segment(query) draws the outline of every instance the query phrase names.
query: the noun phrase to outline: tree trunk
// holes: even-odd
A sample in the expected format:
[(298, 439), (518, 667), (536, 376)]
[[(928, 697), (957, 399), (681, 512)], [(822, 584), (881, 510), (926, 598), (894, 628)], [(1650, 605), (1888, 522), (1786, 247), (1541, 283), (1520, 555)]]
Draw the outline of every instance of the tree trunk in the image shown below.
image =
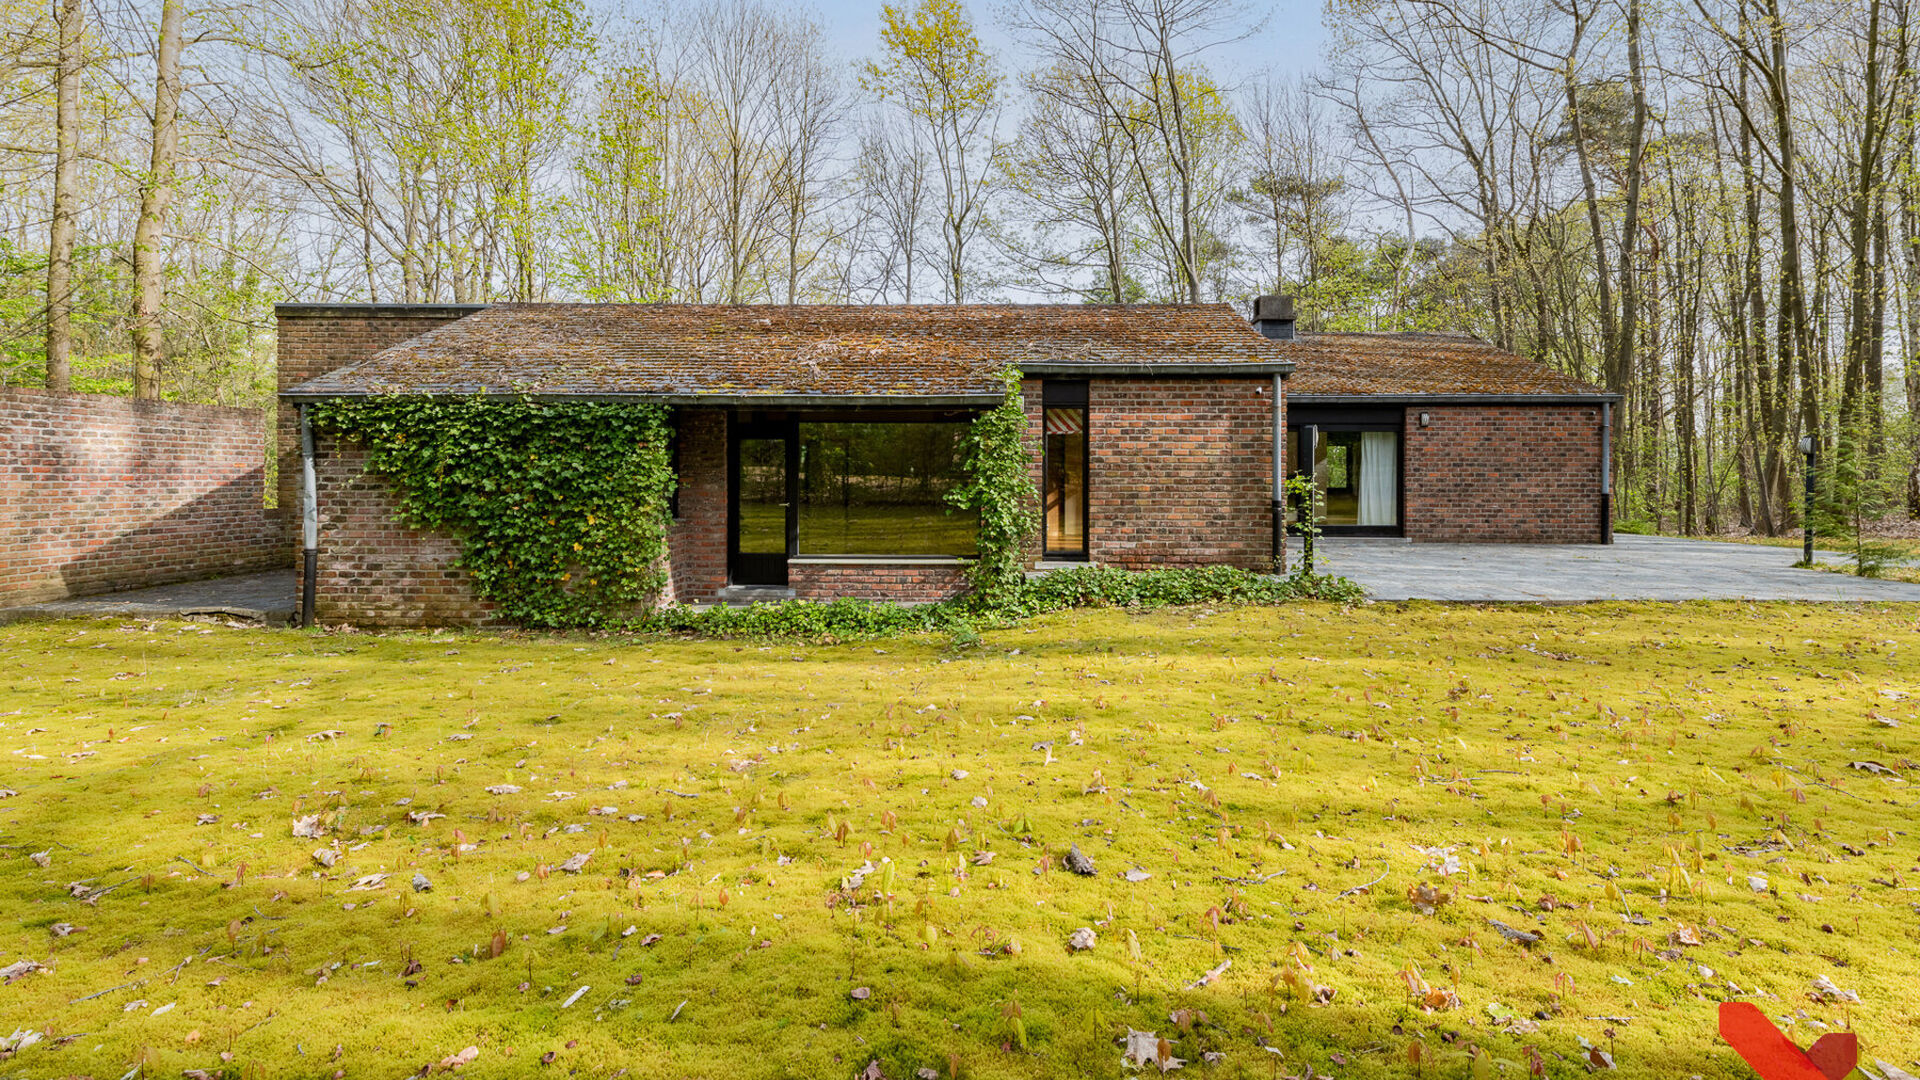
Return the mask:
[(76, 227), (74, 207), (78, 177), (78, 99), (80, 88), (80, 44), (84, 15), (83, 0), (61, 0), (58, 13), (58, 43), (56, 85), (56, 152), (47, 277), (46, 364), (46, 388), (65, 392), (71, 389), (71, 327), (73, 256)]
[(167, 212), (174, 193), (178, 138), (178, 112), (181, 87), (183, 0), (163, 0), (157, 56), (150, 167), (141, 185), (141, 204), (133, 242), (133, 276), (134, 308), (130, 331), (133, 345), (135, 398), (151, 399), (159, 397), (159, 371), (164, 352), (162, 309), (165, 299), (163, 241)]

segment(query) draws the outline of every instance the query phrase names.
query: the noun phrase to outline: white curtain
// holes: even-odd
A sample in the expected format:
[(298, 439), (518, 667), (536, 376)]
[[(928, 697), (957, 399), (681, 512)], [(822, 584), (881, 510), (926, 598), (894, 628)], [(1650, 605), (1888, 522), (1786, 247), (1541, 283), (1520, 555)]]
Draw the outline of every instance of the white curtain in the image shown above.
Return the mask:
[(1363, 526), (1391, 526), (1397, 524), (1397, 433), (1381, 431), (1361, 432), (1357, 524)]

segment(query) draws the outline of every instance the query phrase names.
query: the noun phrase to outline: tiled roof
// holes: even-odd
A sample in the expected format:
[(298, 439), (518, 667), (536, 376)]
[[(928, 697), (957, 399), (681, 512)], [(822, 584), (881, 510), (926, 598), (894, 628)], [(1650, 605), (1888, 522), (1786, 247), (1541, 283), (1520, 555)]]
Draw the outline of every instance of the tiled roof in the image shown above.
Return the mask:
[(1172, 370), (1248, 374), (1285, 371), (1288, 358), (1226, 305), (1154, 306), (1011, 305), (833, 306), (497, 304), (286, 391), (295, 398), (385, 393), (424, 394), (520, 393), (557, 396), (646, 396), (678, 400), (995, 400), (1004, 393), (997, 373), (1011, 365), (1032, 372)]
[(1560, 373), (1541, 363), (1521, 357), (1466, 335), (1434, 333), (1316, 333), (1276, 342), (1285, 357), (1296, 362), (1296, 371), (1288, 381), (1288, 397), (1393, 395), (1470, 396), (1492, 395), (1603, 396), (1608, 392)]

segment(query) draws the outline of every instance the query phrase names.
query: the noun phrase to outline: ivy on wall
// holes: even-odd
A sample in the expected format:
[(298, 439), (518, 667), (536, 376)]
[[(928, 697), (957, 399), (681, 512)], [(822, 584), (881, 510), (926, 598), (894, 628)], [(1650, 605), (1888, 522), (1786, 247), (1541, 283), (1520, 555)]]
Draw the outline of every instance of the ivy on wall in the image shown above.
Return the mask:
[(967, 575), (973, 589), (972, 602), (990, 611), (1011, 601), (1025, 580), (1027, 548), (1039, 529), (1038, 496), (1031, 474), (1031, 449), (1025, 441), (1028, 419), (1020, 391), (1021, 373), (1011, 368), (1003, 374), (1007, 395), (1000, 404), (974, 419), (964, 442), (964, 466), (968, 481), (947, 496), (955, 506), (979, 511), (978, 556), (968, 564)]
[(670, 464), (671, 422), (667, 407), (647, 404), (550, 402), (492, 397), (448, 398), (390, 397), (322, 402), (310, 407), (315, 427), (355, 439), (368, 450), (368, 471), (389, 479), (399, 494), (403, 519), (411, 526), (449, 532), (463, 544), (459, 564), (473, 576), (476, 594), (496, 604), (504, 618), (524, 626), (549, 628), (606, 625), (628, 621), (651, 606), (664, 586), (668, 501), (677, 483)]

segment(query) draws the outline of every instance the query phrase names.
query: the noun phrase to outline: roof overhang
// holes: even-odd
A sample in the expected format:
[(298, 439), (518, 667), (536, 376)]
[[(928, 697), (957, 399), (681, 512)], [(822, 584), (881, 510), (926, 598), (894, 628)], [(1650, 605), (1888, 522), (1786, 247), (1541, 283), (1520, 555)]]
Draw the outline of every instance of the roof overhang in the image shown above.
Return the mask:
[(273, 305), (276, 317), (287, 316), (307, 318), (328, 317), (365, 319), (374, 318), (456, 317), (484, 310), (492, 305), (485, 303), (302, 303), (284, 302)]
[(487, 390), (463, 393), (305, 393), (296, 388), (279, 393), (279, 399), (295, 404), (329, 401), (372, 400), (390, 398), (489, 398), (549, 402), (600, 403), (644, 403), (683, 406), (744, 407), (772, 409), (821, 408), (990, 408), (1003, 402), (1006, 394), (920, 395), (793, 395), (745, 393), (735, 394), (550, 394)]
[(1290, 392), (1287, 397), (1291, 405), (1435, 405), (1589, 405), (1618, 404), (1623, 398), (1617, 394), (1448, 394), (1441, 393), (1319, 394), (1303, 392)]
[(1063, 376), (1079, 377), (1148, 376), (1203, 378), (1211, 377), (1286, 376), (1294, 372), (1294, 361), (1251, 362), (1178, 363), (1068, 362), (1030, 362), (1019, 365), (1022, 375)]

